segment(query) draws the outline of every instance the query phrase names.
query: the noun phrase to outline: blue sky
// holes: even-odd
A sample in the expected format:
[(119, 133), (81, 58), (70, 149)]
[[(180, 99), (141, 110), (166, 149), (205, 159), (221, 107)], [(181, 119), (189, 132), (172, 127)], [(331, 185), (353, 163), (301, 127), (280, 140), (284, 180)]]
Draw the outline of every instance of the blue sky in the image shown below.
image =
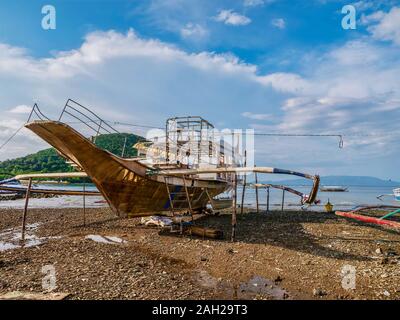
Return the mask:
[[(169, 115), (199, 114), (222, 128), (253, 128), (258, 131), (280, 133), (332, 133), (345, 135), (345, 148), (339, 150), (335, 138), (256, 138), (256, 160), (258, 165), (267, 165), (308, 171), (312, 173), (369, 175), (400, 180), (398, 165), (399, 156), (400, 76), (400, 2), (391, 0), (364, 1), (320, 0), (301, 1), (279, 0), (198, 1), (192, 0), (114, 1), (102, 0), (70, 1), (3, 0), (0, 4), (0, 141), (4, 140), (23, 123), (29, 106), (37, 101), (49, 115), (55, 116), (69, 97), (84, 102), (106, 118), (160, 126)], [(46, 145), (24, 129), (15, 139), (15, 143), (0, 151), (0, 160), (39, 150)], [(356, 8), (357, 29), (344, 31), (341, 24), (343, 6), (350, 4)], [(56, 30), (43, 30), (41, 8), (48, 3), (56, 7)]]

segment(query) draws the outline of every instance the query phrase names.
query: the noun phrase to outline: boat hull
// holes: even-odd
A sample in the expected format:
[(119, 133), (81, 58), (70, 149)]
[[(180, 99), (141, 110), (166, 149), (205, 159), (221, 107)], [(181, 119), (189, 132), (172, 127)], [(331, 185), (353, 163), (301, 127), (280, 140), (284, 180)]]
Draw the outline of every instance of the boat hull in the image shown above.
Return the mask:
[(193, 210), (200, 210), (205, 207), (209, 201), (209, 196), (213, 197), (227, 190), (230, 185), (225, 181), (206, 180), (176, 177), (147, 176), (146, 171), (150, 169), (136, 160), (120, 158), (109, 152), (98, 148), (89, 140), (65, 123), (54, 121), (35, 121), (24, 125), (55, 148), (66, 158), (76, 164), (86, 172), (113, 210), (121, 217), (133, 217), (149, 215), (156, 213), (170, 213), (171, 205), (167, 188), (167, 184), (172, 199), (172, 205), (175, 211), (183, 211), (189, 209), (185, 187), (186, 186), (190, 201)]

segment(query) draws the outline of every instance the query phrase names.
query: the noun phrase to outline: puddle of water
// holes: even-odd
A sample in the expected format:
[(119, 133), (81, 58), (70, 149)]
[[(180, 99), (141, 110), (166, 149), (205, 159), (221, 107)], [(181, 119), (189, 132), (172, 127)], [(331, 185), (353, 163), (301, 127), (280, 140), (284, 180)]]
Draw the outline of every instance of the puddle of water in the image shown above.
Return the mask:
[(34, 234), (35, 232), (42, 223), (34, 223), (26, 225), (25, 242), (22, 246), (20, 242), (21, 238), (21, 230), (17, 228), (12, 228), (3, 230), (0, 234), (0, 252), (13, 249), (24, 247), (30, 247), (37, 246), (43, 244), (47, 240), (51, 238), (58, 238), (56, 237), (39, 237)]
[(126, 243), (126, 240), (113, 236), (109, 236), (93, 235), (87, 235), (85, 238), (85, 239), (89, 239), (99, 243), (114, 244), (122, 243)]
[(279, 300), (288, 299), (289, 295), (287, 291), (276, 285), (275, 282), (264, 278), (260, 276), (255, 276), (246, 283), (241, 283), (237, 291), (238, 299), (245, 299), (254, 295), (259, 295), (268, 296), (274, 299)]
[(200, 285), (206, 288), (213, 289), (224, 298), (231, 299), (253, 299), (259, 297), (277, 300), (290, 299), (287, 291), (275, 284), (275, 282), (264, 278), (260, 276), (253, 276), (248, 282), (237, 285), (233, 285), (225, 281), (221, 281), (209, 275), (206, 271), (202, 270), (195, 276)]

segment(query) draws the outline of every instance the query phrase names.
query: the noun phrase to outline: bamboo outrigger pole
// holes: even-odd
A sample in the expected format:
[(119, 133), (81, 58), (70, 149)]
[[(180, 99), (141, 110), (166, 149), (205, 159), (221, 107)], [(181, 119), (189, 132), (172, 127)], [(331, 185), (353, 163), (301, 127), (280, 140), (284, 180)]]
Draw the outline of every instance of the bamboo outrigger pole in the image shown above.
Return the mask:
[(241, 173), (252, 173), (275, 174), (285, 174), (299, 176), (304, 178), (313, 180), (313, 186), (311, 190), (309, 195), (304, 199), (304, 203), (311, 204), (315, 201), (317, 196), (320, 179), (318, 175), (312, 175), (298, 172), (290, 170), (281, 169), (270, 167), (226, 167), (224, 168), (215, 168), (182, 169), (160, 170), (152, 170), (146, 174), (150, 175), (173, 176), (188, 176), (201, 174), (206, 173), (232, 173), (236, 174)]

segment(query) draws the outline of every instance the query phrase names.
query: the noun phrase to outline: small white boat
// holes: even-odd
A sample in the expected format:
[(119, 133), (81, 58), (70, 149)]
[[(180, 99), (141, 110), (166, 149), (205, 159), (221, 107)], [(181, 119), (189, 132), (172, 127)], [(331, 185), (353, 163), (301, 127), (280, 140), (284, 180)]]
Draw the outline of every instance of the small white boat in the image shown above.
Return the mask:
[(399, 201), (400, 201), (400, 188), (395, 188), (397, 189), (393, 189), (393, 193), (395, 197), (396, 200)]
[(320, 189), (321, 192), (344, 192), (348, 190), (348, 188), (347, 187), (339, 186), (321, 186)]

